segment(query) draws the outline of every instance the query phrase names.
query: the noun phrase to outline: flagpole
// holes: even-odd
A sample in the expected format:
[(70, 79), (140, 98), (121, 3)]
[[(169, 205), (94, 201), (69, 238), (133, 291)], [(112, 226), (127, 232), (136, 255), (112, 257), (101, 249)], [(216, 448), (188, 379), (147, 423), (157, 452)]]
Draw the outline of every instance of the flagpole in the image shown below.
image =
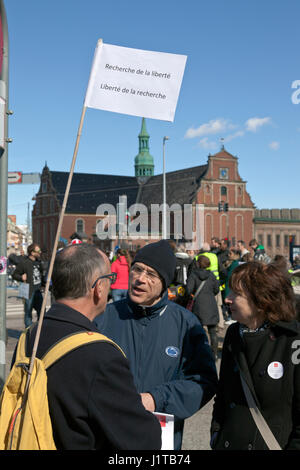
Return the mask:
[(64, 196), (62, 207), (60, 214), (57, 230), (50, 263), (42, 306), (39, 320), (37, 332), (33, 349), (32, 354), (35, 356), (41, 328), (49, 290), (50, 282), (53, 270), (54, 262), (57, 250), (58, 243), (61, 231), (64, 216), (71, 185), (78, 151), (78, 149), (82, 131), (84, 119), (86, 111), (85, 105), (82, 110), (76, 141), (73, 156), (66, 189)]
[[(61, 210), (54, 244), (50, 262), (42, 305), (39, 319), (34, 343), (29, 365), (28, 373), (21, 405), (19, 410), (25, 410), (29, 387), (37, 351), (41, 330), (44, 316), (51, 278), (60, 234), (70, 189), (79, 146), (86, 109), (83, 105), (79, 126), (72, 160), (66, 189)], [(22, 431), (24, 421), (21, 419), (20, 426), (20, 434)]]
[(86, 111), (86, 107), (83, 106), (78, 130), (76, 140), (73, 156), (72, 160), (68, 179), (63, 201), (62, 208), (60, 213), (58, 225), (50, 263), (47, 278), (45, 289), (44, 296), (39, 319), (34, 343), (31, 357), (27, 381), (24, 396), (24, 400), (25, 402), (28, 389), (33, 368), (40, 336), (45, 310), (48, 295), (49, 291), (50, 282), (52, 275), (55, 258), (62, 225), (67, 203), (73, 176), (78, 150), (80, 140), (85, 116)]
[[(62, 225), (67, 203), (71, 185), (80, 141), (87, 106), (86, 105), (86, 96), (83, 106), (76, 139), (69, 175), (65, 192), (61, 211), (52, 253), (48, 272), (43, 301), (37, 328), (36, 334), (29, 366), (28, 375), (24, 393), (23, 404), (22, 402), (21, 408), (25, 405), (32, 372), (37, 351), (46, 305), (49, 289), (51, 279), (57, 250), (58, 243), (61, 231)], [(99, 39), (97, 45), (101, 45), (104, 40)], [(89, 87), (88, 83), (87, 92)]]

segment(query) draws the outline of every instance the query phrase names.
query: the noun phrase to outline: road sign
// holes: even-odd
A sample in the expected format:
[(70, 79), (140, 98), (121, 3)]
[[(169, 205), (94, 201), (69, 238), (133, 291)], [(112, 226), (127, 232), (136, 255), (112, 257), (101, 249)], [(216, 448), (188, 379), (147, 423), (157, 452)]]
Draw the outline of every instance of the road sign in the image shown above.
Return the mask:
[(9, 184), (13, 184), (22, 183), (22, 172), (8, 172), (8, 182)]
[(40, 182), (40, 173), (23, 173), (22, 176), (22, 184), (39, 184)]

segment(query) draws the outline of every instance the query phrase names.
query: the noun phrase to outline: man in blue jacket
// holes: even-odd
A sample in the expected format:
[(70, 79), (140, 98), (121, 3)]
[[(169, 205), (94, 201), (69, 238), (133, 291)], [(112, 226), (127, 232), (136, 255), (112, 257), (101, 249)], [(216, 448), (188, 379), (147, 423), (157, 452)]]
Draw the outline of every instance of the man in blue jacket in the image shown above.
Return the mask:
[(165, 413), (174, 415), (174, 449), (178, 451), (181, 447), (184, 420), (194, 414), (215, 395), (217, 383), (217, 375), (214, 361), (206, 335), (196, 315), (175, 303), (168, 300), (168, 287), (173, 280), (176, 264), (176, 258), (167, 241), (163, 240), (144, 246), (137, 254), (131, 266), (127, 298), (108, 305), (104, 314), (95, 319), (97, 327), (101, 332), (119, 344), (128, 358), (136, 387), (147, 410)]

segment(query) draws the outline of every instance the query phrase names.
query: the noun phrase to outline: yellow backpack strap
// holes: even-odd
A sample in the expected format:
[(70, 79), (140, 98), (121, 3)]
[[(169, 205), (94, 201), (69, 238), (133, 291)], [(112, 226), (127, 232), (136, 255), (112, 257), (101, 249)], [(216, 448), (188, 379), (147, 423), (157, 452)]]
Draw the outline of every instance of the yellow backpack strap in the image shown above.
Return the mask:
[(115, 343), (111, 340), (105, 336), (99, 333), (90, 331), (85, 331), (87, 332), (82, 332), (73, 334), (63, 339), (57, 343), (43, 356), (42, 360), (46, 369), (48, 368), (64, 355), (73, 350), (83, 345), (100, 341), (108, 342), (112, 344), (119, 349), (122, 354), (126, 357), (124, 353), (120, 347)]
[(23, 331), (19, 339), (17, 348), (16, 355), (15, 363), (17, 363), (27, 360), (25, 359), (29, 359), (26, 356), (26, 338), (28, 327), (27, 329)]

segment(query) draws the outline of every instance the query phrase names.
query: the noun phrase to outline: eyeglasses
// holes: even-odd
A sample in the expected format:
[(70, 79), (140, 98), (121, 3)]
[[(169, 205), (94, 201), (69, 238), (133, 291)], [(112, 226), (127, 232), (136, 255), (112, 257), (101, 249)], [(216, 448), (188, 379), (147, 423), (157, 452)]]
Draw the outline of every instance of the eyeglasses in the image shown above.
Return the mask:
[(131, 269), (131, 273), (132, 273), (137, 276), (139, 276), (143, 274), (143, 272), (149, 281), (153, 282), (157, 279), (161, 280), (161, 277), (153, 272), (151, 271), (149, 271), (136, 264), (134, 264)]
[(93, 284), (91, 288), (94, 288), (98, 280), (108, 278), (110, 282), (111, 285), (115, 283), (117, 277), (117, 273), (114, 272), (112, 273), (98, 277)]

